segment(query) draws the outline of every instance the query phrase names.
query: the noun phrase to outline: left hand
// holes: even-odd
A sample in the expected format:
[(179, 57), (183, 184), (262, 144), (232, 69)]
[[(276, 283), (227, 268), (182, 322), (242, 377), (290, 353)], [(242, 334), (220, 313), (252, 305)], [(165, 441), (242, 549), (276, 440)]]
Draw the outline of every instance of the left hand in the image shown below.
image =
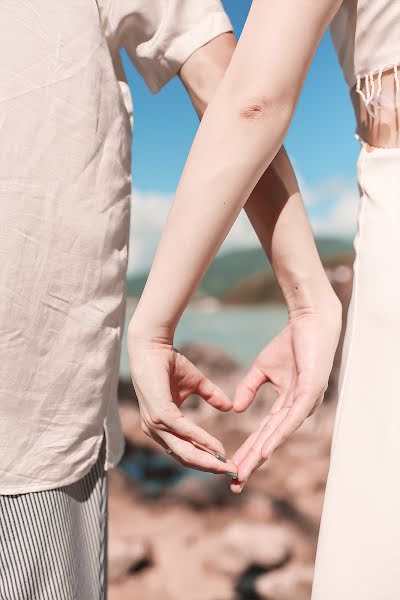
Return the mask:
[(173, 346), (172, 337), (161, 335), (143, 335), (136, 332), (133, 318), (128, 328), (127, 345), (132, 381), (138, 398), (142, 431), (163, 447), (172, 450), (171, 456), (187, 467), (219, 474), (229, 474), (236, 475), (236, 465), (225, 457), (225, 450), (221, 442), (184, 415), (180, 409), (184, 401), (192, 394), (196, 394), (217, 409), (226, 412), (232, 408), (232, 402), (221, 389), (210, 380)]
[(245, 411), (253, 401), (257, 391), (268, 380), (278, 392), (278, 396), (271, 409), (256, 429), (233, 455), (232, 460), (238, 467), (238, 480), (231, 483), (231, 491), (239, 493), (250, 476), (294, 431), (298, 429), (307, 417), (313, 414), (322, 401), (326, 390), (341, 329), (341, 317), (333, 311), (327, 311), (327, 314), (312, 312), (291, 318), (288, 324), (261, 352), (237, 388), (234, 401), (234, 409), (238, 412)]

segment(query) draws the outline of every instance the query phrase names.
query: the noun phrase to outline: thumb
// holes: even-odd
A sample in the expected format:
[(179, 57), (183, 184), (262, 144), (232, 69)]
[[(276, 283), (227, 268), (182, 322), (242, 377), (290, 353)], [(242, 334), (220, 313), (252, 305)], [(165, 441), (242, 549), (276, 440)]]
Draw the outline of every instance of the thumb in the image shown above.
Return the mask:
[(189, 394), (194, 393), (202, 398), (211, 405), (221, 411), (228, 411), (232, 409), (232, 402), (222, 389), (203, 374), (198, 367), (193, 364), (190, 360), (183, 355), (179, 354), (180, 358), (179, 367), (179, 375), (181, 380), (185, 382), (185, 391), (181, 398), (182, 402)]
[(215, 384), (203, 374), (199, 370), (199, 378), (197, 386), (195, 392), (210, 404), (219, 410), (226, 412), (232, 409), (232, 402), (229, 398), (223, 391), (220, 387)]
[(236, 412), (242, 412), (248, 408), (253, 401), (257, 391), (268, 379), (264, 372), (254, 363), (247, 373), (239, 383), (236, 389), (235, 395), (233, 403), (233, 407)]

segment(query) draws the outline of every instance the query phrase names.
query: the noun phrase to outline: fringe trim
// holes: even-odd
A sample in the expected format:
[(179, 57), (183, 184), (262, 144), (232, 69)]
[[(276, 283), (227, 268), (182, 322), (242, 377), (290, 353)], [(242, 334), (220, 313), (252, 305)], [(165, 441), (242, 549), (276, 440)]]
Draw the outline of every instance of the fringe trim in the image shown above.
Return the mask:
[[(375, 118), (375, 109), (380, 110), (382, 109), (381, 102), (382, 98), (381, 94), (382, 90), (382, 73), (392, 69), (395, 85), (395, 98), (394, 107), (397, 108), (397, 100), (400, 95), (400, 86), (398, 69), (400, 68), (400, 64), (396, 63), (385, 68), (380, 68), (379, 71), (371, 71), (364, 75), (357, 75), (357, 80), (356, 91), (362, 98), (368, 113), (372, 118)], [(363, 79), (365, 82), (365, 94), (361, 88), (361, 83)], [(377, 75), (377, 81), (375, 84), (375, 78)], [(371, 110), (371, 104), (375, 108)]]

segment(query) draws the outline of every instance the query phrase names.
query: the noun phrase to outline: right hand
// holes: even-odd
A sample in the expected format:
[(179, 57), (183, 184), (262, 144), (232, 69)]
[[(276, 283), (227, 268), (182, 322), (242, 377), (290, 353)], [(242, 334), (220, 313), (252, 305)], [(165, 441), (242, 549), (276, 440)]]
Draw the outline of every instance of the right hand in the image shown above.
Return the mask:
[(172, 339), (168, 337), (138, 334), (131, 322), (128, 328), (128, 340), (127, 344), (132, 380), (138, 399), (140, 409), (142, 430), (150, 437), (165, 448), (170, 448), (172, 452), (171, 456), (185, 466), (200, 470), (221, 474), (225, 473), (237, 473), (237, 466), (230, 460), (223, 461), (200, 447), (200, 445), (225, 458), (225, 449), (220, 441), (183, 415), (179, 407), (190, 394), (197, 394), (217, 409), (224, 411), (232, 410), (232, 402), (223, 391), (200, 372), (189, 360), (173, 347)]
[(233, 408), (238, 412), (243, 412), (254, 400), (257, 390), (266, 382), (271, 382), (278, 393), (277, 397), (270, 410), (255, 430), (235, 453), (233, 459), (238, 468), (238, 480), (231, 483), (231, 490), (237, 493), (241, 491), (252, 473), (264, 463), (279, 446), (283, 444), (322, 403), (327, 386), (341, 329), (341, 308), (337, 303), (337, 308), (319, 313), (315, 311), (292, 318), (287, 325), (259, 354), (250, 369), (237, 388)]

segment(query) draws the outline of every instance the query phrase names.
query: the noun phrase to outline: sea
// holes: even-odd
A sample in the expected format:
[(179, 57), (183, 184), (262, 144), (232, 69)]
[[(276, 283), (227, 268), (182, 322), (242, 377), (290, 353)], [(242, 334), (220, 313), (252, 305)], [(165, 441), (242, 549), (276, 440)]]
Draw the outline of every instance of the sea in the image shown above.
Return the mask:
[[(205, 342), (220, 347), (237, 360), (245, 367), (249, 366), (258, 353), (287, 323), (287, 309), (283, 306), (279, 305), (234, 306), (189, 306), (184, 313), (178, 326), (173, 343), (178, 349), (189, 342)], [(125, 321), (125, 329), (123, 337), (121, 355), (120, 376), (128, 380), (130, 376), (126, 342), (126, 330), (133, 312), (128, 310)]]

